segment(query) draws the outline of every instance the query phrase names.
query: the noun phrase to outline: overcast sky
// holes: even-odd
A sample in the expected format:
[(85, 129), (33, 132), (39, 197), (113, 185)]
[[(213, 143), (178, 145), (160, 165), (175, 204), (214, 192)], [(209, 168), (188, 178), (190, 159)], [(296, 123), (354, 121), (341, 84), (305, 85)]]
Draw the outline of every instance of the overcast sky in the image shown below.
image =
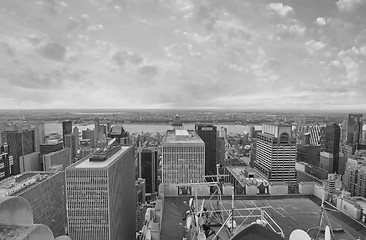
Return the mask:
[(192, 108), (289, 109), (366, 109), (366, 0), (293, 0), (283, 1), (245, 0), (87, 0), (0, 0), (0, 108)]

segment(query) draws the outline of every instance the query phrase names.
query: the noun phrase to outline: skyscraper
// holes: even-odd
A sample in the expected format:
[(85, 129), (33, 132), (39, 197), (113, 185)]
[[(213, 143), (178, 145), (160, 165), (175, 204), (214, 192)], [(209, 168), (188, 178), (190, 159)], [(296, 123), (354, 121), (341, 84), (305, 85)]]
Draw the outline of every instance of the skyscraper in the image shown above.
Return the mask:
[(360, 144), (362, 141), (362, 126), (363, 128), (362, 114), (349, 114), (347, 119), (346, 126), (347, 137), (346, 138), (346, 144), (352, 146), (352, 151), (354, 154), (354, 151), (358, 149)]
[(6, 139), (9, 149), (9, 156), (12, 156), (13, 158), (14, 163), (12, 167), (12, 175), (16, 175), (20, 173), (20, 162), (19, 157), (22, 156), (35, 152), (34, 135), (34, 130), (23, 130), (19, 131), (8, 131), (5, 133), (6, 137)]
[(146, 180), (146, 192), (148, 193), (152, 193), (157, 192), (158, 188), (158, 181), (157, 183), (158, 177), (158, 153), (157, 149), (143, 149), (141, 152), (141, 177)]
[(72, 132), (72, 121), (68, 120), (69, 121), (63, 121), (62, 124), (62, 128), (63, 138), (64, 146), (66, 146), (65, 143), (65, 135), (73, 133)]
[(77, 157), (78, 147), (78, 140), (79, 140), (78, 136), (73, 133), (69, 134), (67, 134), (64, 136), (65, 142), (65, 144), (64, 142), (66, 148), (70, 148), (71, 150), (71, 158), (75, 158)]
[(339, 155), (340, 139), (340, 135), (341, 129), (340, 131), (340, 126), (336, 124), (328, 124), (326, 125), (325, 134), (325, 141), (324, 152), (332, 153), (333, 157), (333, 167), (332, 165), (333, 172), (331, 173), (338, 173), (339, 171)]
[(162, 151), (163, 155), (162, 164), (162, 183), (178, 183), (203, 182), (205, 173), (205, 144), (199, 136), (193, 130), (168, 130), (165, 137), (162, 142)]
[(13, 157), (9, 155), (8, 145), (6, 144), (1, 145), (0, 143), (0, 180), (1, 180), (10, 176), (11, 176), (11, 168), (13, 164)]
[(133, 146), (113, 146), (106, 151), (98, 152), (91, 156), (89, 156), (66, 168), (66, 193), (68, 225), (68, 231), (71, 239), (84, 240), (104, 240), (135, 239), (136, 206), (135, 183), (135, 155)]
[(216, 169), (217, 147), (217, 127), (211, 124), (196, 124), (195, 126), (195, 130), (199, 137), (204, 141), (205, 145), (205, 174), (208, 175), (216, 175)]
[(100, 128), (100, 122), (99, 118), (95, 118), (94, 122), (95, 126), (94, 130), (96, 143), (98, 143), (98, 142), (100, 138), (100, 131), (101, 133)]
[(44, 144), (45, 132), (45, 124), (43, 123), (36, 123), (35, 126), (35, 150), (36, 152), (40, 152), (40, 145), (43, 144)]
[(268, 181), (273, 182), (285, 182), (289, 184), (296, 184), (296, 171), (295, 167), (296, 157), (296, 139), (292, 135), (292, 126), (287, 124), (274, 123), (262, 124), (262, 129), (263, 133), (258, 133), (256, 145), (256, 158), (254, 162), (254, 167), (264, 174)]

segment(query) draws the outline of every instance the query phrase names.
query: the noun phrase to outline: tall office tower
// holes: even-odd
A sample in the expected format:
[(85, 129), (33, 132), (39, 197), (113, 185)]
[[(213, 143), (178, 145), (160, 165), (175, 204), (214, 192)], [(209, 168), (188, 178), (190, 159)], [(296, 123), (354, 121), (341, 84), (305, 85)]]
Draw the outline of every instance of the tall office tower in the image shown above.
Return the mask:
[(100, 122), (99, 118), (95, 118), (94, 123), (95, 126), (94, 131), (96, 141), (98, 144), (98, 142), (100, 138)]
[(310, 139), (309, 140), (311, 145), (319, 145), (321, 149), (321, 151), (324, 151), (325, 149), (325, 139), (326, 125), (320, 125), (316, 124), (309, 127), (310, 137)]
[(318, 145), (306, 145), (298, 144), (297, 147), (297, 158), (296, 160), (300, 162), (305, 162), (312, 165), (317, 166), (319, 166), (320, 160), (320, 146)]
[(227, 134), (228, 136), (227, 132), (227, 128), (221, 126), (218, 130), (217, 133), (217, 137), (223, 137), (226, 142), (227, 139)]
[(20, 196), (28, 201), (33, 213), (33, 219), (35, 224), (43, 224), (49, 227), (52, 231), (55, 237), (65, 234), (65, 230), (67, 225), (66, 220), (65, 186), (65, 171), (59, 171), (45, 172), (39, 171), (33, 171), (24, 173), (19, 176), (13, 176), (0, 182), (1, 194), (7, 196)]
[(154, 193), (158, 191), (158, 163), (159, 165), (158, 153), (157, 149), (143, 149), (141, 152), (141, 176), (146, 182), (146, 192), (149, 193)]
[(211, 124), (196, 124), (195, 126), (195, 130), (199, 137), (204, 141), (205, 145), (205, 175), (216, 175), (217, 169), (216, 169), (217, 147), (217, 127)]
[(76, 141), (76, 145), (78, 149), (80, 145), (79, 135), (80, 137), (79, 129), (76, 127), (74, 127), (73, 131), (73, 135), (74, 133), (76, 140), (75, 138)]
[(225, 159), (225, 138), (223, 137), (218, 137), (217, 140), (217, 149), (216, 158), (216, 162), (223, 166), (227, 165), (226, 164)]
[(256, 157), (254, 165), (258, 170), (264, 174), (268, 181), (273, 182), (285, 182), (292, 185), (296, 184), (296, 171), (295, 167), (296, 157), (296, 139), (292, 135), (292, 126), (288, 124), (270, 123), (261, 125), (263, 133), (258, 133), (256, 152)]
[(249, 133), (248, 134), (250, 139), (253, 138), (255, 129), (255, 127), (251, 125), (249, 128)]
[(11, 169), (13, 161), (12, 156), (9, 156), (9, 152), (7, 143), (2, 145), (0, 145), (0, 180), (11, 176)]
[(78, 136), (72, 133), (73, 134), (67, 134), (63, 137), (65, 137), (65, 147), (70, 149), (71, 151), (71, 158), (75, 158), (77, 157), (78, 147), (78, 140), (79, 140)]
[(352, 153), (359, 149), (360, 144), (362, 141), (362, 129), (363, 125), (362, 114), (349, 114), (347, 119), (346, 126), (347, 135), (346, 140), (346, 144), (352, 146)]
[(64, 146), (66, 146), (65, 143), (65, 135), (73, 133), (72, 132), (72, 121), (68, 120), (69, 121), (63, 121), (62, 124), (62, 128), (63, 138)]
[(339, 173), (338, 168), (339, 170), (339, 164), (340, 140), (340, 134), (341, 130), (339, 125), (335, 124), (327, 124), (325, 130), (325, 138), (324, 151), (333, 155), (332, 172), (329, 173)]
[(366, 176), (366, 166), (362, 164), (351, 164), (347, 163), (347, 165), (343, 179), (343, 184), (345, 185), (345, 189), (351, 193), (351, 196), (357, 196), (366, 197), (366, 180), (365, 182)]
[(43, 123), (36, 123), (35, 126), (34, 131), (35, 129), (35, 150), (36, 152), (40, 152), (40, 145), (43, 144), (44, 144), (45, 134), (45, 124)]
[(163, 157), (162, 160), (162, 183), (191, 183), (189, 182), (198, 183), (204, 181), (205, 169), (205, 144), (199, 136), (193, 130), (168, 130), (161, 144)]
[(13, 157), (14, 165), (13, 163), (12, 170), (12, 175), (16, 175), (20, 173), (20, 157), (35, 152), (34, 135), (34, 130), (23, 130), (21, 131), (8, 131), (4, 134), (6, 134), (6, 141), (8, 145), (9, 149), (9, 155)]
[(297, 126), (301, 126), (305, 125), (306, 119), (306, 117), (302, 115), (300, 116), (301, 115), (295, 117), (295, 123)]
[(94, 130), (86, 129), (87, 130), (83, 130), (82, 133), (82, 139), (89, 139), (90, 141), (90, 145), (92, 148), (96, 146), (95, 135)]
[(68, 232), (71, 239), (78, 240), (104, 240), (135, 239), (136, 207), (135, 180), (135, 151), (134, 146), (112, 146), (108, 150), (98, 152), (81, 160), (66, 168), (66, 195), (68, 228)]
[(129, 144), (129, 133), (125, 131), (122, 125), (118, 124), (117, 125), (113, 125), (112, 127), (109, 135), (111, 138), (115, 138), (118, 143), (123, 144)]

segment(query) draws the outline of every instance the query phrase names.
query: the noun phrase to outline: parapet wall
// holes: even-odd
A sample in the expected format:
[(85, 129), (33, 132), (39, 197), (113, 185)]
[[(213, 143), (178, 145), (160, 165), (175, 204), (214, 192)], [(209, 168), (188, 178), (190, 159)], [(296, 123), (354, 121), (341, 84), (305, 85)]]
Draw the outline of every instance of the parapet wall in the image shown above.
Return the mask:
[[(15, 240), (54, 240), (53, 234), (49, 227), (45, 225), (41, 224), (33, 224), (33, 214), (30, 205), (24, 198), (20, 197), (0, 197), (0, 239)], [(72, 240), (66, 236), (62, 236), (62, 238), (56, 238), (59, 240)]]

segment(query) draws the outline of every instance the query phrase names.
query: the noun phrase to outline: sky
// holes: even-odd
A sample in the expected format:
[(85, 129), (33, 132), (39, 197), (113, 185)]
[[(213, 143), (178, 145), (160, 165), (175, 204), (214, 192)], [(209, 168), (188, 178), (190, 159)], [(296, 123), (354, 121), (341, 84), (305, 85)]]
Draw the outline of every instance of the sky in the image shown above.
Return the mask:
[(276, 1), (254, 0), (40, 0), (0, 0), (0, 109), (107, 108), (139, 108), (256, 109), (297, 109), (366, 110), (366, 0), (290, 0)]

